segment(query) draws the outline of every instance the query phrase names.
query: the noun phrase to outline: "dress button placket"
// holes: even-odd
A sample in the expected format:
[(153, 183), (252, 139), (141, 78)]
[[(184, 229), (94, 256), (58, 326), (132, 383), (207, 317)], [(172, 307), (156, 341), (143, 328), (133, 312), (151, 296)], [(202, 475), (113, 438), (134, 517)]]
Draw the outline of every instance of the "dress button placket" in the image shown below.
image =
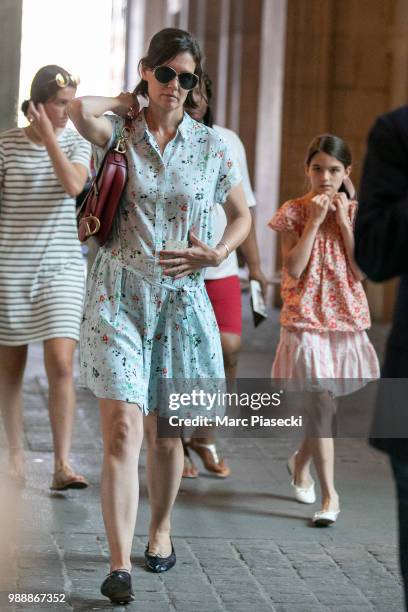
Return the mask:
[[(159, 163), (157, 183), (157, 191), (156, 214), (155, 237), (156, 261), (157, 263), (159, 259), (159, 252), (164, 248), (163, 244), (164, 226), (165, 219), (164, 210), (165, 175), (165, 168), (162, 159), (160, 159)], [(162, 269), (160, 265), (157, 265), (157, 272), (158, 276), (162, 277)]]

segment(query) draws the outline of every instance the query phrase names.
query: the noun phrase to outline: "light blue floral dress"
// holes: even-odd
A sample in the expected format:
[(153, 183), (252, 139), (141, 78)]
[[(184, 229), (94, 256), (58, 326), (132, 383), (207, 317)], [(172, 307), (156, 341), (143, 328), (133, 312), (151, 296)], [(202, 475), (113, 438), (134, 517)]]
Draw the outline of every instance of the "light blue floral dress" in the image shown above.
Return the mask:
[[(142, 113), (134, 121), (128, 141), (128, 181), (113, 237), (98, 253), (88, 281), (84, 313), (81, 329), (81, 382), (98, 397), (115, 399), (138, 404), (146, 415), (157, 408), (157, 385), (160, 379), (224, 379), (224, 369), (218, 327), (203, 281), (204, 270), (176, 280), (164, 275), (159, 263), (159, 251), (163, 249), (184, 248), (188, 246), (188, 233), (192, 229), (202, 241), (212, 245), (214, 208), (216, 202), (224, 203), (230, 190), (241, 180), (238, 169), (221, 137), (213, 130), (193, 120), (186, 113), (175, 136), (162, 155)], [(105, 149), (94, 147), (97, 167), (123, 126), (123, 118), (108, 116), (113, 125), (113, 135)]]

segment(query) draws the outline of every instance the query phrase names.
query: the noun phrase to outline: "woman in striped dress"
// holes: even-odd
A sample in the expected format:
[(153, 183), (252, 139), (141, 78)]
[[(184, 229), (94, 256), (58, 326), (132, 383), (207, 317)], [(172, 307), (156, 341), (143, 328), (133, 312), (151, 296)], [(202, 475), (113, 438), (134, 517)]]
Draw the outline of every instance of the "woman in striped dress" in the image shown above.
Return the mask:
[(79, 334), (84, 288), (84, 275), (81, 251), (76, 233), (75, 198), (83, 189), (87, 177), (90, 157), (90, 145), (74, 131), (66, 128), (68, 103), (75, 97), (77, 82), (70, 74), (59, 66), (51, 65), (39, 69), (32, 83), (30, 100), (23, 103), (22, 109), (31, 124), (25, 128), (15, 128), (0, 134), (0, 401), (9, 447), (9, 463), (12, 476), (21, 484), (25, 480), (22, 428), (22, 382), (29, 342), (43, 341), (45, 366), (49, 385), (49, 412), (53, 436), (55, 465), (52, 488), (58, 489), (87, 487), (87, 481), (71, 469), (69, 459), (75, 404), (75, 396), (72, 372), (73, 357)]

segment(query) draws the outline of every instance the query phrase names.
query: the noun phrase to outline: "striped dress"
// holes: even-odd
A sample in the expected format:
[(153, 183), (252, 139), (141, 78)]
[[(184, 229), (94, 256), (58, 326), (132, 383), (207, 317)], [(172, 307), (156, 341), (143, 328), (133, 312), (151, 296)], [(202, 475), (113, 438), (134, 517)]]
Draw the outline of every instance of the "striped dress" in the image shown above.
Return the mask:
[[(0, 134), (0, 345), (16, 346), (47, 339), (62, 337), (78, 340), (84, 293), (84, 273), (81, 249), (76, 234), (75, 199), (65, 193), (57, 178), (46, 148), (29, 140), (23, 129), (15, 128)], [(90, 145), (73, 130), (65, 129), (58, 138), (59, 145), (70, 161), (89, 167)]]

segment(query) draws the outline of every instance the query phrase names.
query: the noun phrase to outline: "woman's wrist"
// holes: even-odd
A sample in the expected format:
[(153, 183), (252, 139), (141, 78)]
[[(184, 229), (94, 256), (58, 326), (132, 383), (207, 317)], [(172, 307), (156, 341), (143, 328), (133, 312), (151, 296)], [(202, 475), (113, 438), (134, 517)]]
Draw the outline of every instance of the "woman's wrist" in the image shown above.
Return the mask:
[(215, 266), (219, 266), (222, 262), (226, 260), (230, 253), (230, 249), (228, 245), (225, 241), (220, 241), (216, 246), (214, 249), (216, 256), (216, 261)]
[(112, 109), (113, 112), (125, 118), (133, 107), (135, 114), (139, 113), (139, 106), (137, 98), (134, 94), (129, 92), (127, 93), (122, 92), (114, 99), (116, 104), (115, 109)]
[(41, 134), (41, 138), (43, 145), (47, 148), (56, 144), (58, 145), (57, 135), (56, 135), (53, 131), (46, 134), (45, 135)]

